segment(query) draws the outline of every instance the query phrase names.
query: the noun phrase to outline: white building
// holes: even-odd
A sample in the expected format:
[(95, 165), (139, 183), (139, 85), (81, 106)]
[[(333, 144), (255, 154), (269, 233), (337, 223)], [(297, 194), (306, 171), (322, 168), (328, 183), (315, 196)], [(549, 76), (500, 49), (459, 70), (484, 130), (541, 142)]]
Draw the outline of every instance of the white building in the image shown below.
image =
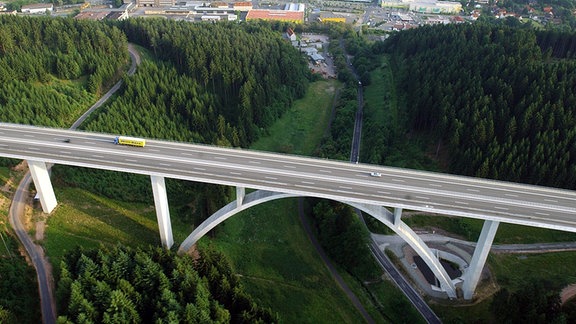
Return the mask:
[(32, 4), (24, 5), (20, 8), (22, 13), (38, 14), (43, 14), (47, 12), (52, 12), (53, 10), (53, 4), (51, 3), (38, 3), (36, 4)]
[(462, 6), (460, 2), (444, 1), (434, 1), (436, 0), (424, 1), (420, 0), (415, 2), (410, 3), (409, 10), (420, 13), (446, 14), (453, 14), (458, 13), (462, 10)]

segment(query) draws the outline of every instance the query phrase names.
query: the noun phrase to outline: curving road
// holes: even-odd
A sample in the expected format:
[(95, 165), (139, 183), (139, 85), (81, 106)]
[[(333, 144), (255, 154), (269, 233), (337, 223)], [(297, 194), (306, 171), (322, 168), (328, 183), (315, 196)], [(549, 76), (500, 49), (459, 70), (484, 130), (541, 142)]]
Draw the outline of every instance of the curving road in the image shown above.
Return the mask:
[[(48, 270), (48, 262), (44, 256), (44, 252), (41, 246), (36, 245), (28, 235), (19, 218), (24, 214), (24, 208), (28, 194), (28, 189), (30, 185), (30, 173), (27, 172), (17, 188), (10, 207), (9, 214), (9, 220), (18, 238), (24, 246), (37, 273), (43, 323), (48, 324), (56, 323), (56, 307), (53, 295), (52, 286), (52, 276)], [(123, 82), (120, 80), (99, 100), (88, 110), (72, 125), (71, 129), (76, 129), (90, 114), (104, 103), (115, 92), (119, 89)], [(141, 61), (139, 54), (132, 44), (128, 44), (128, 48), (132, 62), (130, 68), (127, 72), (129, 76), (134, 74), (137, 66)]]

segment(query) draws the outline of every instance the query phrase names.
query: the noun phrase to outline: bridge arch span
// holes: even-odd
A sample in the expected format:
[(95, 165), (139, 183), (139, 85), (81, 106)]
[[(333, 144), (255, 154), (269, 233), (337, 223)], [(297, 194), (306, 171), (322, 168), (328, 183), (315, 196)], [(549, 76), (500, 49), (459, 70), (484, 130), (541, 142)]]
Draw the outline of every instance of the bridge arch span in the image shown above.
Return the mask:
[[(407, 242), (422, 258), (434, 274), (440, 283), (441, 290), (445, 291), (450, 298), (456, 298), (456, 290), (454, 284), (434, 253), (425, 243), (410, 227), (400, 220), (400, 217), (393, 214), (385, 208), (381, 206), (372, 205), (343, 201), (339, 201), (358, 209), (372, 216), (390, 228)], [(179, 255), (187, 251), (201, 238), (212, 229), (224, 221), (242, 211), (259, 204), (278, 199), (293, 197), (303, 197), (297, 194), (284, 193), (262, 190), (257, 190), (245, 196), (241, 195), (237, 201), (233, 201), (222, 208), (212, 215), (201, 224), (183, 241), (178, 250)]]
[(178, 250), (178, 254), (182, 254), (189, 250), (196, 242), (212, 229), (224, 221), (242, 211), (254, 206), (273, 200), (292, 197), (297, 197), (298, 195), (294, 194), (284, 193), (262, 190), (258, 190), (244, 196), (241, 203), (234, 201), (228, 204), (209, 217), (201, 224), (183, 241)]

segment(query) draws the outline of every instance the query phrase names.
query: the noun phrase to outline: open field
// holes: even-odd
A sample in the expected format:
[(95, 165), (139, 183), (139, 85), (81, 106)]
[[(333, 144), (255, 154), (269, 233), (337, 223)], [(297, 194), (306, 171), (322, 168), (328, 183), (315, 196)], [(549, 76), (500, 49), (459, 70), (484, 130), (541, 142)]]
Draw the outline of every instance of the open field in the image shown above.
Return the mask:
[(251, 146), (252, 149), (301, 155), (311, 155), (321, 139), (328, 124), (331, 112), (333, 98), (339, 83), (334, 80), (330, 80), (312, 83), (309, 88), (307, 96), (303, 99), (295, 102), (292, 109), (286, 113), (283, 117), (273, 124), (269, 131), (270, 136), (263, 137)]

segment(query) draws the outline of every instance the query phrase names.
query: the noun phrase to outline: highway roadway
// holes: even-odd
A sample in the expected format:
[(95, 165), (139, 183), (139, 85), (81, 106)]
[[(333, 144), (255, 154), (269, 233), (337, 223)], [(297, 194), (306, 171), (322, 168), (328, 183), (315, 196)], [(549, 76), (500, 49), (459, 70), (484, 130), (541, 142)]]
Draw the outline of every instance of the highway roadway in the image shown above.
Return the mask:
[[(130, 147), (112, 144), (115, 135), (64, 130), (0, 123), (0, 156), (128, 172), (218, 184), (268, 190), (341, 200), (467, 217), (496, 220), (504, 222), (557, 229), (576, 232), (576, 192), (556, 189), (404, 169), (334, 161), (237, 149), (154, 140), (147, 140), (146, 147)], [(371, 176), (372, 171), (380, 173), (380, 177)]]
[(391, 278), (404, 293), (407, 298), (411, 302), (424, 318), (428, 324), (440, 324), (441, 321), (432, 310), (424, 301), (418, 293), (408, 283), (394, 266), (389, 258), (380, 250), (376, 241), (372, 240), (370, 244), (370, 249), (384, 270), (389, 274)]

